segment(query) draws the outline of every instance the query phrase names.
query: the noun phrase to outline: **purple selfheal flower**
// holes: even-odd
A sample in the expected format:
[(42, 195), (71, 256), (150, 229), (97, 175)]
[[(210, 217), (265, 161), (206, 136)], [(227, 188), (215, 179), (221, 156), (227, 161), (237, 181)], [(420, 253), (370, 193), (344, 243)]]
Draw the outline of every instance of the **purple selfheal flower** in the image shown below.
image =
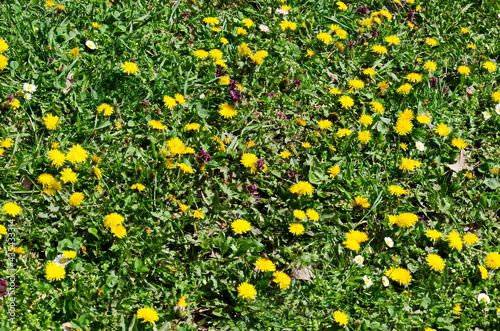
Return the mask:
[(371, 32), (372, 37), (376, 38), (377, 37), (379, 36), (379, 31), (376, 29), (375, 29), (372, 31)]
[(408, 18), (409, 22), (414, 23), (415, 13), (413, 11), (409, 11), (411, 12), (408, 12)]
[(190, 12), (186, 10), (185, 10), (180, 13), (186, 18), (190, 18), (191, 16), (191, 12)]
[(370, 10), (364, 5), (359, 7), (358, 7), (356, 11), (356, 14), (359, 15), (366, 15), (370, 13)]
[(9, 294), (6, 290), (8, 285), (6, 280), (2, 278), (0, 278), (0, 298), (5, 296)]
[(268, 93), (268, 97), (272, 98), (276, 97), (277, 94), (273, 92), (269, 92), (271, 93)]
[(236, 102), (240, 101), (242, 98), (242, 92), (239, 90), (230, 90), (229, 93), (231, 98)]
[(246, 188), (246, 190), (248, 193), (252, 193), (253, 194), (257, 192), (258, 188), (259, 187), (255, 184), (252, 184)]
[(6, 95), (6, 104), (10, 104), (15, 98), (15, 96), (11, 94), (7, 94), (9, 95)]
[(278, 113), (277, 114), (277, 115), (280, 119), (284, 119), (286, 116), (284, 113), (280, 112)]
[(256, 163), (256, 165), (258, 169), (258, 170), (263, 171), (265, 168), (265, 160), (262, 159), (258, 159)]
[(217, 68), (217, 70), (215, 76), (216, 77), (218, 77), (226, 75), (226, 72), (221, 68)]
[(140, 102), (140, 105), (145, 106), (150, 106), (151, 104), (148, 100), (144, 100)]
[(202, 162), (207, 163), (209, 162), (212, 157), (210, 154), (202, 149), (198, 152), (197, 156)]
[(434, 89), (435, 88), (437, 88), (437, 79), (435, 77), (431, 77), (429, 80), (430, 84), (430, 87)]
[(55, 58), (54, 57), (50, 57), (49, 59), (48, 57), (48, 62), (49, 64), (55, 61)]
[(300, 86), (302, 82), (302, 80), (300, 79), (293, 79), (293, 82), (296, 88), (300, 88)]
[(355, 48), (356, 47), (356, 43), (352, 41), (349, 41), (348, 43), (348, 47), (351, 49)]

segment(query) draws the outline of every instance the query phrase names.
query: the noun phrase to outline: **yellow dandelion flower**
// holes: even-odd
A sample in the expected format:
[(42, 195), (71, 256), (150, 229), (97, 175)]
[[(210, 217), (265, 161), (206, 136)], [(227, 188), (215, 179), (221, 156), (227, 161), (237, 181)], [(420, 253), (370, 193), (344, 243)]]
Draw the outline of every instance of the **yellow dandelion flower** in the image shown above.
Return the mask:
[(125, 62), (119, 67), (123, 68), (124, 72), (128, 74), (129, 75), (140, 71), (137, 65), (138, 64), (136, 64), (132, 62)]

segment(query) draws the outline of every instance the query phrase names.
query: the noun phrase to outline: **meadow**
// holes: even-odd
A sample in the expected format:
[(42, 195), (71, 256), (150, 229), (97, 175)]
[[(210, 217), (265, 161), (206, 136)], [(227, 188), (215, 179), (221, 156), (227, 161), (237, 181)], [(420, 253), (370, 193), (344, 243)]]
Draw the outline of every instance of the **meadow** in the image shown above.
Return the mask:
[(500, 2), (491, 0), (356, 0), (350, 1), (322, 0), (115, 0), (11, 0), (0, 5), (0, 331), (67, 330), (450, 330), (500, 330), (500, 72)]

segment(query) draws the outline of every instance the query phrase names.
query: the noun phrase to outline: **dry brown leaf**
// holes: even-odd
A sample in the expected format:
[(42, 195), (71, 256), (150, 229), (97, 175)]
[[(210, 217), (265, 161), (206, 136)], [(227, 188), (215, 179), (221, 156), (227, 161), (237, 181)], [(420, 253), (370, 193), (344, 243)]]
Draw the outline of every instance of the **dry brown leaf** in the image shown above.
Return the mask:
[(314, 278), (314, 276), (309, 267), (301, 268), (299, 263), (295, 268), (291, 270), (290, 274), (290, 278), (294, 280), (304, 280), (309, 281)]
[(76, 81), (73, 78), (73, 72), (70, 71), (67, 76), (66, 79), (65, 84), (66, 82), (66, 88), (64, 88), (62, 92), (63, 94), (67, 94), (70, 90), (73, 85)]
[(456, 172), (463, 171), (461, 170), (466, 170), (470, 171), (474, 169), (474, 167), (468, 166), (466, 163), (468, 159), (466, 155), (465, 154), (465, 150), (463, 149), (462, 148), (460, 152), (455, 159), (456, 163), (452, 164), (446, 164), (450, 169)]
[(25, 177), (23, 177), (21, 181), (21, 185), (22, 185), (24, 189), (28, 191), (31, 190), (33, 182), (32, 184), (32, 182), (29, 178)]
[(335, 74), (334, 74), (327, 69), (326, 68), (326, 73), (330, 78), (330, 83), (338, 82), (339, 80), (338, 76)]

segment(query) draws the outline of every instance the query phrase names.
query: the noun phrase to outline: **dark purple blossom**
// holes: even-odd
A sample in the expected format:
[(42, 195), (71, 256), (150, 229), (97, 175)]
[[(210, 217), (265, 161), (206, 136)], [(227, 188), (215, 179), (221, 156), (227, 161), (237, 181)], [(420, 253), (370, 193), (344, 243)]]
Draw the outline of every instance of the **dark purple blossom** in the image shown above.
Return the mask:
[(249, 194), (250, 193), (254, 194), (257, 193), (258, 187), (256, 184), (252, 184), (250, 185), (246, 188), (246, 190)]
[(364, 5), (359, 7), (358, 7), (356, 11), (356, 14), (359, 15), (366, 15), (370, 13), (370, 10)]
[(302, 82), (302, 80), (300, 79), (293, 79), (293, 82), (296, 88), (300, 88), (300, 86)]
[(435, 88), (437, 88), (437, 81), (436, 77), (432, 77), (429, 79), (430, 87), (434, 89)]
[(197, 156), (199, 160), (205, 163), (208, 163), (212, 157), (209, 153), (202, 149), (198, 152)]
[(371, 33), (372, 37), (376, 38), (377, 37), (379, 36), (379, 31), (376, 29), (372, 30)]
[(7, 292), (6, 292), (8, 285), (6, 280), (2, 278), (0, 278), (0, 298), (10, 294)]

